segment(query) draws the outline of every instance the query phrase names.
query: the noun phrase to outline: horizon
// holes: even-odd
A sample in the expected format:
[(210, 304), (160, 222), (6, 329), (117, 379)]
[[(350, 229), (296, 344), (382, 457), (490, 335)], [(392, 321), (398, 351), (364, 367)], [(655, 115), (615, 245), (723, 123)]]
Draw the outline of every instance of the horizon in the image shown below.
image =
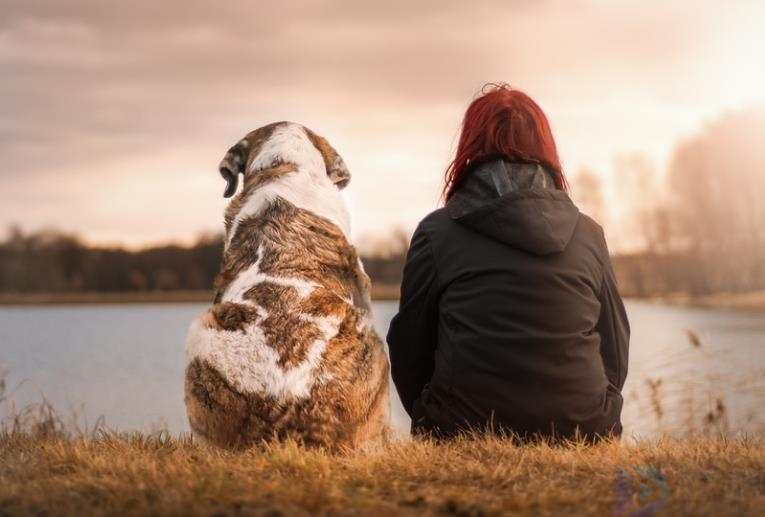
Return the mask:
[(628, 230), (636, 203), (617, 181), (625, 168), (636, 162), (657, 186), (657, 196), (676, 147), (728, 114), (765, 108), (765, 72), (759, 57), (765, 49), (765, 33), (758, 27), (765, 5), (754, 2), (682, 2), (647, 9), (639, 2), (492, 2), (480, 8), (438, 8), (430, 2), (408, 5), (406, 10), (347, 2), (329, 11), (315, 2), (291, 2), (281, 8), (239, 2), (220, 7), (143, 3), (105, 8), (98, 3), (81, 0), (64, 5), (11, 1), (0, 24), (0, 67), (6, 80), (0, 87), (0, 149), (7, 163), (0, 177), (0, 228), (17, 224), (27, 233), (50, 227), (78, 235), (89, 245), (118, 245), (132, 250), (167, 243), (191, 244), (200, 234), (222, 231), (223, 185), (216, 166), (228, 147), (250, 130), (276, 120), (296, 120), (326, 137), (345, 159), (353, 176), (347, 192), (355, 241), (374, 241), (397, 231), (410, 232), (421, 218), (437, 207), (443, 171), (451, 157), (464, 110), (484, 83), (505, 81), (534, 97), (549, 117), (575, 202), (587, 197), (579, 182), (585, 169), (601, 183), (605, 202), (600, 218), (614, 251), (628, 251), (638, 246)]

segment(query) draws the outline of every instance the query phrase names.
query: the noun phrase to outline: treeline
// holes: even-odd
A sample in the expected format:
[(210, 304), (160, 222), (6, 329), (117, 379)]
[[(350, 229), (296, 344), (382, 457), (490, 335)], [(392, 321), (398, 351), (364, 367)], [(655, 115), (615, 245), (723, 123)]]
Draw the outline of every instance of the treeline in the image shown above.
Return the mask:
[[(113, 248), (88, 246), (75, 236), (51, 230), (26, 234), (14, 228), (6, 240), (0, 242), (0, 293), (38, 293), (196, 291), (210, 290), (220, 265), (223, 244), (221, 236), (203, 236), (192, 246), (165, 245), (135, 251)], [(700, 295), (724, 291), (737, 292), (765, 289), (765, 261), (757, 261), (750, 255), (734, 253), (721, 246), (716, 253), (662, 252), (649, 251), (613, 257), (614, 265), (621, 289), (625, 296), (644, 297), (676, 293)], [(399, 286), (406, 252), (406, 241), (396, 234), (387, 245), (362, 256), (366, 271), (376, 285)]]
[[(611, 237), (622, 237), (625, 242), (637, 243), (641, 252), (614, 257), (614, 265), (622, 292), (628, 296), (651, 296), (680, 293), (691, 295), (765, 290), (765, 145), (765, 110), (728, 113), (676, 147), (665, 175), (659, 176), (643, 156), (633, 155), (618, 159), (615, 174), (618, 202), (626, 206), (627, 220), (611, 221)], [(26, 234), (14, 228), (0, 244), (0, 293), (38, 293), (209, 290), (218, 271), (222, 249), (222, 236), (203, 236), (192, 246), (160, 246), (137, 251), (87, 246), (75, 236), (53, 231)], [(408, 242), (407, 233), (395, 229), (387, 240), (362, 256), (367, 271), (375, 285), (399, 286)], [(574, 180), (573, 196), (582, 209), (599, 220), (608, 220), (606, 208), (616, 203), (605, 196), (597, 175), (584, 170)]]
[[(209, 290), (219, 269), (223, 245), (221, 236), (203, 236), (192, 246), (165, 245), (134, 251), (119, 248), (93, 247), (86, 245), (76, 236), (52, 230), (26, 234), (14, 227), (0, 244), (0, 292), (11, 293), (117, 292), (199, 290)], [(390, 285), (398, 284), (406, 250), (400, 248), (362, 258), (372, 281)]]
[(77, 237), (52, 230), (26, 234), (14, 228), (6, 240), (0, 244), (0, 291), (29, 293), (40, 292), (77, 292), (88, 291), (111, 292), (161, 290), (195, 290), (210, 289), (213, 279), (219, 268), (221, 241), (216, 237), (201, 238), (194, 246), (186, 247), (171, 245), (150, 248), (138, 251), (129, 251), (121, 248), (89, 247)]
[[(133, 251), (117, 248), (88, 246), (75, 236), (51, 230), (27, 234), (15, 229), (0, 245), (0, 293), (48, 293), (182, 291), (210, 290), (220, 265), (223, 244), (221, 236), (203, 236), (192, 246), (166, 245)], [(761, 255), (750, 249), (748, 253), (738, 253), (739, 247), (721, 246), (704, 252), (650, 251), (613, 257), (614, 265), (621, 290), (625, 296), (643, 297), (677, 293), (700, 295), (721, 292), (742, 292), (765, 289), (765, 260), (757, 260)], [(384, 286), (399, 286), (406, 253), (406, 242), (398, 236), (385, 247), (361, 256), (373, 283)]]
[(612, 259), (621, 294), (626, 297), (648, 297), (681, 294), (692, 296), (700, 296), (721, 293), (743, 293), (765, 290), (765, 261), (733, 252), (721, 247), (716, 253), (672, 252), (657, 253), (647, 252), (617, 256)]

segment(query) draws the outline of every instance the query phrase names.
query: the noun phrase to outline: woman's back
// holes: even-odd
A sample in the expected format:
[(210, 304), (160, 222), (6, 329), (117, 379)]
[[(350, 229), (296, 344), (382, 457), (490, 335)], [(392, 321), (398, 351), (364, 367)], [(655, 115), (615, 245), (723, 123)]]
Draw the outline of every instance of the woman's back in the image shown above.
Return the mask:
[(475, 167), (455, 191), (446, 206), (425, 217), (415, 233), (406, 266), (400, 313), (394, 319), (388, 336), (394, 379), (416, 427), (449, 435), (461, 428), (492, 426), (523, 434), (537, 433), (570, 436), (577, 430), (590, 435), (619, 431), (620, 391), (626, 372), (628, 329), (623, 307), (617, 295), (601, 227), (578, 211), (563, 190), (557, 190), (551, 174), (541, 165), (494, 159)]

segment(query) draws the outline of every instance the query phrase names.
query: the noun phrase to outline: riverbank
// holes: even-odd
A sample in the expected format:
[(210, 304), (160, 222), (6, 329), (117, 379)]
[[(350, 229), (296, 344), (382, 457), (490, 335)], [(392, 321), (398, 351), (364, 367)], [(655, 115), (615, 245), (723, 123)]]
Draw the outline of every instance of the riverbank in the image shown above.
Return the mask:
[(639, 508), (646, 508), (644, 515), (757, 515), (765, 505), (765, 446), (761, 439), (710, 439), (666, 440), (629, 446), (607, 442), (593, 447), (533, 445), (520, 447), (495, 438), (467, 439), (445, 444), (422, 441), (400, 442), (373, 454), (330, 455), (289, 444), (259, 447), (237, 453), (209, 449), (186, 438), (172, 438), (166, 435), (104, 435), (87, 439), (6, 434), (0, 436), (0, 515), (42, 514), (71, 515), (107, 514), (264, 515), (366, 514), (371, 515), (631, 515)]
[[(134, 291), (132, 292), (81, 292), (59, 293), (0, 293), (0, 305), (35, 305), (80, 304), (161, 303), (211, 303), (213, 296), (212, 291)], [(746, 293), (721, 293), (699, 296), (692, 296), (684, 293), (647, 297), (626, 297), (630, 299), (654, 301), (667, 304), (718, 309), (726, 309), (750, 312), (765, 312), (765, 290)], [(376, 301), (384, 301), (399, 300), (399, 285), (374, 284), (371, 297)]]
[[(212, 291), (202, 290), (204, 291), (138, 291), (116, 292), (72, 292), (50, 293), (0, 293), (0, 305), (46, 305), (69, 304), (105, 304), (158, 303), (211, 303), (214, 295)], [(399, 286), (385, 285), (374, 285), (372, 291), (372, 297), (374, 301), (397, 300), (399, 296)]]
[(752, 312), (765, 312), (765, 291), (755, 291), (746, 293), (718, 293), (707, 295), (692, 296), (687, 294), (681, 293), (653, 298), (659, 302), (676, 305), (683, 305), (715, 309), (725, 309)]
[[(130, 291), (105, 293), (98, 292), (48, 293), (0, 293), (0, 305), (55, 305), (78, 304), (182, 303), (211, 303), (213, 296), (212, 291)], [(661, 296), (641, 297), (627, 297), (626, 299), (649, 301), (671, 305), (683, 305), (691, 307), (701, 307), (711, 309), (724, 309), (751, 312), (765, 312), (765, 291), (754, 291), (749, 293), (721, 293), (702, 296), (693, 296), (682, 293)], [(374, 285), (372, 289), (372, 299), (376, 301), (386, 301), (399, 300), (399, 285)]]

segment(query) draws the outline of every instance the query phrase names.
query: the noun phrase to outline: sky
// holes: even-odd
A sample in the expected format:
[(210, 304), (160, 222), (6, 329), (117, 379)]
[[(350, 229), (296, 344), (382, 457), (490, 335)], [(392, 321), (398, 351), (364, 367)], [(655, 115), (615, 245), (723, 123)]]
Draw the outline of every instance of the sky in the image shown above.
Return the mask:
[(400, 228), (409, 230), (438, 205), (443, 171), (455, 146), (463, 111), (484, 83), (503, 81), (532, 95), (547, 113), (576, 200), (577, 172), (587, 167), (603, 180), (608, 208), (604, 223), (617, 248), (622, 237), (617, 220), (627, 201), (620, 197), (618, 165), (625, 155), (641, 155), (661, 173), (676, 145), (725, 112), (765, 104), (765, 1), (563, 1), (507, 0), (482, 2), (410, 1), (369, 2), (352, 0), (259, 2), (134, 1), (130, 2), (3, 0), (0, 31), (0, 228), (15, 224), (28, 231), (52, 227), (79, 234), (89, 242), (137, 247), (165, 241), (192, 242), (200, 232), (222, 231), (223, 184), (216, 167), (228, 147), (251, 130), (277, 120), (297, 121), (326, 137), (343, 156), (353, 176), (345, 195), (351, 208), (354, 238), (362, 241)]

